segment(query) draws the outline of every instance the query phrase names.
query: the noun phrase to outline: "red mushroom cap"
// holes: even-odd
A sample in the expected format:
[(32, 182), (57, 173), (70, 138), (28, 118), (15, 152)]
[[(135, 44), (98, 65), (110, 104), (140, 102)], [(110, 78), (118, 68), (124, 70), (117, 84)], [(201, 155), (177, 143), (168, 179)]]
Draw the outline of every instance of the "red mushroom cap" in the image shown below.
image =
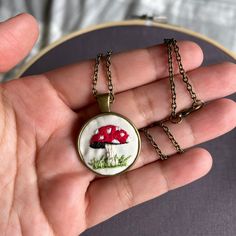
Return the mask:
[(95, 148), (105, 148), (105, 144), (114, 144), (118, 145), (119, 144), (123, 144), (127, 143), (129, 135), (128, 134), (125, 130), (121, 129), (117, 126), (113, 125), (108, 125), (99, 128), (92, 137), (90, 141), (90, 147)]

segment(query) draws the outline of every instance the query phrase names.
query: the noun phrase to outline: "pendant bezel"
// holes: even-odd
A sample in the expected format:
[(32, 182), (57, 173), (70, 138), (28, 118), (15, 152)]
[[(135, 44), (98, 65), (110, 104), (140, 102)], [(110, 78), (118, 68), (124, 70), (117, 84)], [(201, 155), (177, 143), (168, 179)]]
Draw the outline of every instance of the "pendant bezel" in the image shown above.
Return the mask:
[[(115, 176), (123, 173), (132, 167), (136, 161), (140, 153), (141, 149), (141, 138), (138, 130), (132, 121), (130, 120), (126, 117), (118, 113), (114, 112), (103, 112), (91, 118), (81, 127), (77, 141), (77, 148), (79, 155), (79, 157), (84, 166), (91, 171), (100, 176)], [(131, 164), (129, 165), (123, 170), (117, 173), (113, 174), (103, 174), (96, 171), (92, 168), (91, 168), (87, 165), (82, 153), (81, 154), (80, 143), (81, 137), (85, 129), (90, 123), (91, 122), (96, 119), (103, 116), (107, 116), (108, 115), (112, 115), (117, 116), (123, 119), (129, 123), (129, 125), (131, 125), (135, 132), (137, 137), (138, 141), (137, 153)]]

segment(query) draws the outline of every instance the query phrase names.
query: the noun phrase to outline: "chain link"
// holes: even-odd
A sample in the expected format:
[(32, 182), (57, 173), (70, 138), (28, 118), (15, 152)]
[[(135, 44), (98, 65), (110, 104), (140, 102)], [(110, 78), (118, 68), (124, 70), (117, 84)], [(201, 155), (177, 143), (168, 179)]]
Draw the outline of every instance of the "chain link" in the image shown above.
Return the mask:
[(171, 93), (172, 97), (171, 106), (172, 110), (171, 112), (171, 116), (174, 117), (176, 116), (177, 103), (176, 102), (176, 93), (175, 89), (174, 74), (173, 68), (172, 55), (172, 49), (169, 42), (170, 41), (166, 41), (169, 39), (165, 39), (165, 43), (167, 44), (168, 62), (169, 78), (169, 80), (171, 88)]
[(163, 124), (165, 123), (160, 122), (160, 126), (161, 126), (171, 142), (175, 148), (178, 153), (183, 153), (184, 151), (180, 146), (170, 131), (170, 129), (165, 125)]
[[(179, 47), (176, 40), (172, 38), (173, 39), (164, 39), (164, 43), (167, 47), (168, 61), (168, 65), (169, 79), (171, 91), (171, 112), (170, 116), (166, 118), (159, 122), (155, 122), (146, 127), (141, 129), (146, 137), (150, 143), (154, 148), (162, 160), (166, 160), (168, 157), (168, 155), (163, 154), (161, 150), (151, 135), (149, 131), (150, 128), (157, 126), (161, 127), (175, 148), (178, 153), (183, 153), (184, 151), (180, 146), (173, 135), (168, 127), (163, 123), (170, 121), (175, 124), (180, 123), (184, 117), (188, 116), (193, 112), (198, 110), (202, 108), (204, 104), (204, 102), (198, 99), (196, 94), (193, 89), (192, 85), (190, 84), (189, 79), (183, 67), (182, 62), (181, 56), (179, 51)], [(186, 86), (186, 88), (189, 93), (192, 100), (192, 106), (189, 108), (181, 111), (177, 113), (177, 104), (176, 87), (174, 79), (173, 58), (173, 51), (174, 49), (175, 56), (179, 70), (179, 72), (182, 77), (182, 79)]]
[(114, 90), (112, 82), (111, 64), (111, 59), (112, 51), (108, 51), (106, 57), (106, 63), (107, 73), (108, 87), (110, 98), (111, 104), (114, 100), (114, 94), (113, 90)]
[(183, 82), (186, 84), (186, 87), (193, 101), (193, 104), (199, 103), (198, 102), (196, 94), (193, 89), (191, 84), (189, 83), (189, 79), (184, 69), (181, 61), (181, 57), (179, 52), (179, 48), (177, 44), (177, 41), (174, 39), (172, 39), (172, 42), (176, 56), (176, 60), (178, 64), (179, 69), (179, 73), (181, 74)]
[(152, 136), (149, 132), (149, 129), (145, 127), (146, 128), (142, 128), (141, 131), (143, 131), (145, 136), (148, 140), (149, 142), (153, 147), (157, 153), (160, 157), (161, 160), (165, 160), (169, 157), (167, 155), (163, 154), (160, 148)]
[(172, 50), (174, 50), (175, 56), (179, 70), (179, 72), (182, 77), (183, 82), (184, 82), (192, 100), (192, 105), (191, 110), (193, 111), (192, 107), (193, 108), (197, 108), (203, 106), (203, 102), (201, 100), (197, 99), (197, 96), (193, 89), (192, 85), (190, 84), (189, 79), (183, 67), (181, 56), (179, 50), (176, 39), (171, 38), (173, 39), (165, 39), (164, 42), (165, 43), (167, 47), (168, 57), (168, 64), (169, 78), (171, 89), (172, 100), (171, 107), (171, 114), (170, 119), (172, 123), (180, 123), (183, 117), (181, 113), (176, 113), (177, 106), (176, 99), (176, 86), (174, 81), (173, 62)]
[[(111, 62), (111, 59), (112, 51), (108, 51), (105, 57), (106, 61), (106, 67), (107, 73), (106, 71), (107, 77), (108, 87), (108, 91), (110, 98), (110, 103), (113, 103), (114, 101), (114, 90), (112, 82)], [(98, 54), (95, 61), (94, 70), (92, 81), (92, 92), (95, 98), (97, 98), (98, 93), (96, 87), (97, 87), (98, 77), (99, 68), (100, 62), (104, 57), (104, 55), (100, 53), (101, 54)]]
[(94, 71), (92, 81), (92, 91), (95, 98), (97, 98), (97, 91), (96, 89), (98, 77), (99, 66), (102, 55), (103, 54), (98, 54), (96, 57), (94, 67)]

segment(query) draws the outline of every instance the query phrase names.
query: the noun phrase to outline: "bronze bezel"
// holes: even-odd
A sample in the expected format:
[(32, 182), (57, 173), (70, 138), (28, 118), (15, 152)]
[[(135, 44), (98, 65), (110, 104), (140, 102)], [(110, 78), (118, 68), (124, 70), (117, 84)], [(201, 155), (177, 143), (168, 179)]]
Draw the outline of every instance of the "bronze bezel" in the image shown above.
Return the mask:
[[(131, 121), (126, 117), (118, 113), (112, 112), (103, 112), (91, 118), (84, 124), (80, 130), (79, 135), (77, 141), (77, 146), (79, 157), (79, 158), (85, 167), (91, 171), (100, 176), (108, 177), (109, 176), (114, 176), (119, 175), (125, 172), (133, 166), (137, 159), (140, 153), (141, 149), (141, 138), (138, 130), (132, 121)], [(80, 142), (81, 136), (84, 130), (90, 122), (102, 116), (106, 116), (107, 115), (114, 115), (124, 119), (125, 120), (133, 127), (138, 138), (138, 149), (137, 154), (133, 161), (131, 165), (130, 165), (126, 168), (120, 172), (116, 174), (109, 175), (101, 174), (97, 172), (91, 168), (87, 165), (80, 150), (79, 144)]]

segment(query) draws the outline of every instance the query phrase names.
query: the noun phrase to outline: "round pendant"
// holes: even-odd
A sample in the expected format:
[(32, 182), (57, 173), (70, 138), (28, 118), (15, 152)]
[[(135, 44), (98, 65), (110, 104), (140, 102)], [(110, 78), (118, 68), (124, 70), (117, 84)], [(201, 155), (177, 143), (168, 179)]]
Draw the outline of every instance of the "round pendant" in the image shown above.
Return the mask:
[(128, 169), (135, 161), (139, 154), (141, 145), (139, 132), (135, 126), (128, 119), (124, 117), (119, 114), (111, 112), (105, 112), (107, 113), (102, 113), (95, 117), (91, 119), (83, 126), (78, 139), (78, 150), (82, 161), (89, 169), (98, 174), (106, 176), (115, 175), (120, 173)]

